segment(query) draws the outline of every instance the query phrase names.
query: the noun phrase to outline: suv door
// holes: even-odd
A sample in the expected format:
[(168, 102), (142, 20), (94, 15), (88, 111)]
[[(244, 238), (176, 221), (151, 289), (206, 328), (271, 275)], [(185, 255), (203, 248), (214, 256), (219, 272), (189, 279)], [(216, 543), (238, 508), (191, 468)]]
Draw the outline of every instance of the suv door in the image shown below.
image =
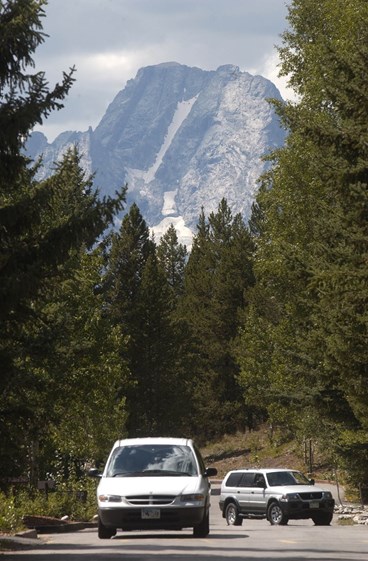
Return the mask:
[(247, 513), (249, 512), (253, 512), (253, 501), (251, 492), (254, 487), (254, 482), (255, 472), (244, 472), (238, 484), (237, 495), (238, 501), (240, 508), (241, 512)]
[(250, 511), (256, 514), (265, 514), (266, 510), (266, 505), (267, 499), (265, 490), (266, 488), (266, 479), (262, 473), (255, 473), (252, 481), (251, 486), (248, 490), (248, 507)]

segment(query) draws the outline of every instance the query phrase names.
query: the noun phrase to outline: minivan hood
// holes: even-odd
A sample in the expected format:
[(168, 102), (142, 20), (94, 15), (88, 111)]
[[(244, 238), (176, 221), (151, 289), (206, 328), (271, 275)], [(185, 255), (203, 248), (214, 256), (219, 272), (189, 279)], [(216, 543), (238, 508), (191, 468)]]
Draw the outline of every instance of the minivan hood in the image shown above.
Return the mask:
[(177, 495), (196, 493), (203, 487), (202, 478), (194, 477), (161, 477), (102, 477), (98, 487), (98, 494), (110, 494), (123, 496), (159, 494), (164, 495)]

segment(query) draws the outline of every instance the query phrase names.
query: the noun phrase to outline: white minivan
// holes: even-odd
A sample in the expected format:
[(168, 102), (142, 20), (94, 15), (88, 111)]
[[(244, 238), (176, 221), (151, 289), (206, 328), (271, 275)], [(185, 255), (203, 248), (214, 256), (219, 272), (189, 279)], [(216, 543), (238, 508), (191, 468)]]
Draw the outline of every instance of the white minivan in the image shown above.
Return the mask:
[(159, 437), (117, 440), (113, 446), (102, 474), (94, 468), (89, 471), (89, 475), (100, 479), (97, 491), (98, 513), (98, 537), (107, 540), (116, 534), (117, 529), (128, 530), (145, 530), (162, 529), (179, 530), (183, 528), (193, 528), (193, 537), (206, 537), (209, 532), (209, 516), (211, 485), (208, 477), (218, 474), (215, 468), (206, 468), (200, 453), (192, 440), (181, 438), (166, 438)]

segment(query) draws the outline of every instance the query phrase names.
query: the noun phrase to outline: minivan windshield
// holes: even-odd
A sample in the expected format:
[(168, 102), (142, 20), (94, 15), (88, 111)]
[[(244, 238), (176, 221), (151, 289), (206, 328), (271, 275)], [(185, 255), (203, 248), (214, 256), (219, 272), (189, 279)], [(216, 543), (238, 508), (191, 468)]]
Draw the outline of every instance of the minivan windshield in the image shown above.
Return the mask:
[(107, 467), (106, 474), (107, 477), (167, 476), (194, 476), (198, 475), (198, 470), (196, 461), (192, 450), (189, 446), (185, 446), (166, 444), (146, 444), (142, 445), (132, 445), (119, 447), (115, 448)]
[(275, 472), (267, 473), (267, 477), (269, 486), (274, 486), (297, 485), (310, 485), (310, 481), (306, 477), (305, 475), (300, 472), (296, 471), (281, 471)]

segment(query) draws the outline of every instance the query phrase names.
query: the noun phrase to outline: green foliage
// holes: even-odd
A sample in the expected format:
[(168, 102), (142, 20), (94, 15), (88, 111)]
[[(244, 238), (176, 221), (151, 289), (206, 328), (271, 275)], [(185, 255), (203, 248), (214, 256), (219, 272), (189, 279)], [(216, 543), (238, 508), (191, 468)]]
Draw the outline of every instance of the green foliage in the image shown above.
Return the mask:
[(50, 491), (46, 494), (45, 491), (31, 491), (27, 489), (10, 489), (8, 494), (0, 492), (0, 532), (10, 533), (14, 533), (21, 530), (25, 527), (23, 520), (24, 516), (43, 516), (57, 518), (68, 516), (71, 521), (90, 521), (96, 513), (96, 492), (94, 482), (87, 479), (79, 481), (77, 485), (72, 482)]
[[(121, 358), (128, 366), (131, 376), (129, 380), (121, 379), (118, 383), (118, 394), (122, 396), (128, 396), (128, 422), (131, 427), (139, 424), (135, 417), (137, 392), (137, 386), (140, 382), (140, 366), (143, 355), (141, 347), (143, 318), (142, 313), (146, 312), (140, 301), (141, 286), (146, 264), (150, 256), (154, 254), (155, 249), (154, 244), (149, 237), (149, 230), (137, 206), (133, 204), (128, 213), (124, 216), (119, 232), (113, 232), (109, 239), (109, 244), (105, 250), (105, 273), (101, 289), (105, 302), (104, 306), (107, 314), (110, 316), (113, 326), (120, 330), (127, 342), (126, 348), (121, 350)], [(143, 432), (147, 428), (144, 422)]]
[(163, 269), (168, 283), (172, 292), (172, 297), (175, 299), (183, 293), (184, 289), (184, 272), (187, 259), (187, 252), (186, 247), (179, 243), (176, 231), (172, 223), (163, 235), (157, 248), (157, 255), (159, 263)]
[[(91, 179), (84, 180), (77, 153), (73, 151), (68, 153), (49, 182), (56, 186), (47, 209), (41, 209), (44, 219), (46, 233), (51, 223), (54, 232), (75, 229), (75, 241), (63, 242), (67, 245), (63, 263), (58, 264), (51, 275), (44, 278), (42, 286), (32, 300), (24, 299), (22, 313), (17, 313), (14, 307), (11, 319), (2, 326), (2, 341), (0, 347), (9, 364), (3, 384), (2, 418), (5, 426), (3, 433), (10, 446), (3, 450), (2, 462), (12, 474), (22, 473), (25, 464), (30, 463), (31, 478), (34, 485), (48, 464), (43, 450), (51, 451), (53, 446), (89, 456), (96, 453), (99, 457), (106, 453), (106, 442), (121, 435), (124, 429), (124, 399), (117, 397), (117, 381), (127, 375), (119, 356), (124, 341), (117, 328), (110, 330), (110, 323), (103, 313), (101, 296), (94, 294), (95, 286), (100, 284), (104, 262), (98, 251), (87, 253), (84, 243), (90, 245), (105, 222), (104, 214), (112, 212), (98, 202), (91, 188)], [(41, 269), (50, 270), (46, 259), (39, 258), (35, 264)], [(18, 447), (19, 461), (15, 456), (14, 447)], [(11, 300), (11, 290), (7, 293)]]
[(125, 395), (128, 415), (127, 428), (129, 436), (141, 436), (180, 433), (184, 428), (189, 398), (187, 383), (188, 377), (183, 367), (184, 354), (180, 352), (184, 347), (184, 337), (181, 326), (174, 316), (176, 294), (180, 292), (181, 274), (185, 252), (178, 244), (173, 231), (168, 232), (157, 251), (155, 243), (150, 239), (148, 228), (137, 207), (134, 203), (124, 218), (119, 232), (112, 235), (110, 247), (106, 249), (106, 271), (103, 291), (106, 302), (106, 308), (115, 326), (120, 329), (126, 338), (127, 344), (121, 355), (128, 366), (131, 375), (129, 380), (121, 380), (120, 394)]
[[(271, 155), (272, 168), (264, 177), (255, 209), (256, 260), (255, 269), (257, 284), (250, 297), (252, 304), (245, 319), (237, 355), (242, 370), (239, 379), (248, 403), (265, 406), (273, 423), (291, 428), (300, 436), (325, 441), (337, 463), (359, 473), (362, 480), (366, 480), (364, 445), (368, 443), (367, 422), (367, 296), (368, 292), (367, 247), (367, 108), (368, 93), (365, 71), (368, 54), (367, 40), (368, 4), (362, 0), (323, 0), (317, 4), (311, 0), (294, 0), (289, 7), (290, 28), (283, 36), (284, 43), (280, 50), (283, 74), (290, 76), (290, 82), (300, 96), (298, 103), (275, 104), (289, 133), (285, 147)], [(354, 436), (358, 433), (362, 450), (358, 452)]]
[(27, 137), (34, 126), (42, 123), (52, 110), (57, 110), (63, 107), (62, 101), (66, 96), (74, 80), (73, 76), (74, 70), (63, 74), (63, 80), (50, 91), (45, 76), (43, 72), (29, 73), (34, 65), (32, 56), (35, 51), (44, 40), (41, 19), (44, 15), (45, 0), (11, 0), (0, 3), (0, 94), (2, 101), (0, 108), (0, 171), (1, 183), (11, 189), (13, 181), (16, 181), (18, 173), (23, 171), (26, 158), (21, 154), (21, 150)]
[(137, 320), (138, 309), (136, 305), (144, 268), (149, 255), (154, 252), (154, 243), (150, 240), (148, 227), (141, 214), (138, 206), (134, 203), (122, 220), (120, 231), (111, 233), (109, 246), (106, 250), (106, 272), (104, 282), (104, 290), (110, 315), (117, 324), (123, 320), (123, 327), (127, 325), (126, 330), (132, 335), (131, 331), (134, 326), (138, 327)]
[[(125, 188), (114, 198), (99, 199), (97, 190), (93, 188), (93, 177), (85, 178), (76, 149), (70, 150), (56, 167), (54, 175), (43, 182), (36, 181), (37, 164), (32, 164), (23, 154), (24, 144), (34, 125), (42, 122), (52, 110), (59, 109), (73, 82), (73, 70), (63, 76), (63, 81), (50, 91), (43, 73), (31, 74), (33, 53), (44, 39), (42, 31), (43, 1), (14, 0), (0, 3), (0, 247), (0, 360), (2, 371), (0, 382), (0, 436), (1, 440), (0, 463), (3, 485), (7, 476), (29, 473), (33, 484), (37, 479), (42, 448), (49, 448), (56, 427), (57, 439), (61, 440), (61, 431), (67, 428), (60, 421), (71, 417), (73, 404), (89, 435), (85, 440), (73, 429), (73, 446), (97, 437), (91, 409), (92, 398), (87, 399), (87, 377), (92, 372), (91, 385), (106, 407), (108, 396), (101, 393), (103, 380), (97, 377), (97, 370), (108, 357), (116, 354), (116, 332), (110, 333), (105, 353), (103, 347), (101, 311), (96, 310), (101, 303), (90, 298), (92, 316), (99, 317), (98, 328), (86, 324), (84, 331), (63, 298), (67, 290), (67, 276), (72, 280), (80, 266), (79, 256), (93, 246), (124, 205)], [(79, 345), (85, 350), (93, 348), (97, 366), (81, 364), (76, 349)], [(73, 296), (78, 293), (75, 303), (82, 307), (82, 295), (75, 282)], [(83, 283), (83, 298), (93, 292), (93, 286)], [(115, 432), (117, 414), (113, 404), (108, 410), (112, 413)], [(68, 349), (61, 344), (61, 338), (69, 343)], [(100, 448), (96, 440), (90, 448)], [(65, 311), (66, 315), (61, 320), (59, 314)], [(82, 385), (84, 390), (74, 391)]]
[(0, 531), (5, 532), (13, 532), (24, 526), (23, 525), (22, 520), (22, 514), (18, 512), (15, 506), (15, 501), (14, 496), (7, 497), (5, 494), (0, 491)]
[(84, 465), (77, 460), (56, 450), (53, 458), (53, 462), (50, 466), (50, 470), (46, 475), (46, 479), (54, 483), (47, 489), (38, 490), (37, 488), (20, 485), (9, 487), (7, 492), (0, 492), (0, 532), (14, 532), (24, 528), (23, 516), (34, 516), (60, 518), (67, 515), (71, 521), (90, 521), (96, 513), (96, 481), (85, 474)]
[(125, 415), (124, 398), (118, 396), (119, 385), (130, 375), (120, 356), (125, 343), (119, 328), (111, 326), (110, 319), (104, 314), (102, 294), (94, 294), (94, 290), (101, 282), (104, 259), (98, 247), (93, 252), (87, 253), (83, 251), (72, 259), (66, 272), (65, 278), (52, 292), (50, 301), (41, 312), (43, 323), (40, 335), (44, 346), (48, 344), (45, 370), (53, 376), (53, 408), (54, 418), (48, 428), (48, 433), (57, 448), (66, 453), (82, 458), (104, 458), (111, 443), (124, 433)]
[(247, 303), (247, 290), (253, 284), (252, 261), (253, 245), (248, 231), (239, 215), (233, 216), (225, 200), (221, 200), (217, 213), (211, 213), (207, 221), (203, 211), (199, 219), (198, 228), (185, 272), (184, 281), (185, 291), (178, 311), (188, 324), (192, 342), (192, 351), (194, 355), (192, 376), (195, 381), (194, 397), (195, 405), (193, 431), (200, 429), (201, 438), (209, 438), (227, 431), (231, 432), (244, 424), (246, 416), (241, 400), (240, 391), (236, 381), (237, 367), (233, 358), (232, 346), (240, 321), (239, 313)]
[(248, 229), (239, 215), (233, 215), (224, 198), (208, 219), (202, 211), (189, 257), (172, 225), (156, 245), (136, 204), (123, 218), (120, 230), (104, 235), (125, 202), (125, 187), (114, 197), (101, 199), (91, 177), (84, 175), (76, 148), (69, 151), (46, 181), (36, 181), (39, 163), (29, 162), (23, 152), (24, 143), (36, 123), (42, 123), (52, 110), (59, 109), (73, 82), (73, 69), (50, 91), (43, 73), (31, 74), (33, 52), (44, 40), (41, 23), (45, 1), (14, 0), (0, 3), (0, 358), (2, 369), (0, 384), (0, 467), (5, 488), (7, 475), (30, 474), (32, 485), (49, 475), (57, 480), (57, 488), (46, 500), (40, 493), (8, 495), (0, 512), (0, 524), (18, 527), (20, 508), (28, 504), (37, 513), (80, 517), (93, 506), (74, 503), (74, 494), (94, 484), (82, 479), (75, 467), (87, 459), (103, 460), (114, 439), (125, 435), (188, 434), (203, 442), (216, 436), (253, 426), (267, 416), (273, 436), (295, 434), (299, 440), (316, 439), (327, 449), (334, 465), (348, 470), (354, 482), (367, 482), (368, 406), (367, 294), (368, 143), (367, 118), (368, 3), (362, 0), (292, 0), (289, 9), (290, 28), (283, 34), (281, 73), (287, 75), (300, 98), (297, 103), (273, 102), (289, 134), (284, 147), (270, 155), (270, 170), (264, 174)]

